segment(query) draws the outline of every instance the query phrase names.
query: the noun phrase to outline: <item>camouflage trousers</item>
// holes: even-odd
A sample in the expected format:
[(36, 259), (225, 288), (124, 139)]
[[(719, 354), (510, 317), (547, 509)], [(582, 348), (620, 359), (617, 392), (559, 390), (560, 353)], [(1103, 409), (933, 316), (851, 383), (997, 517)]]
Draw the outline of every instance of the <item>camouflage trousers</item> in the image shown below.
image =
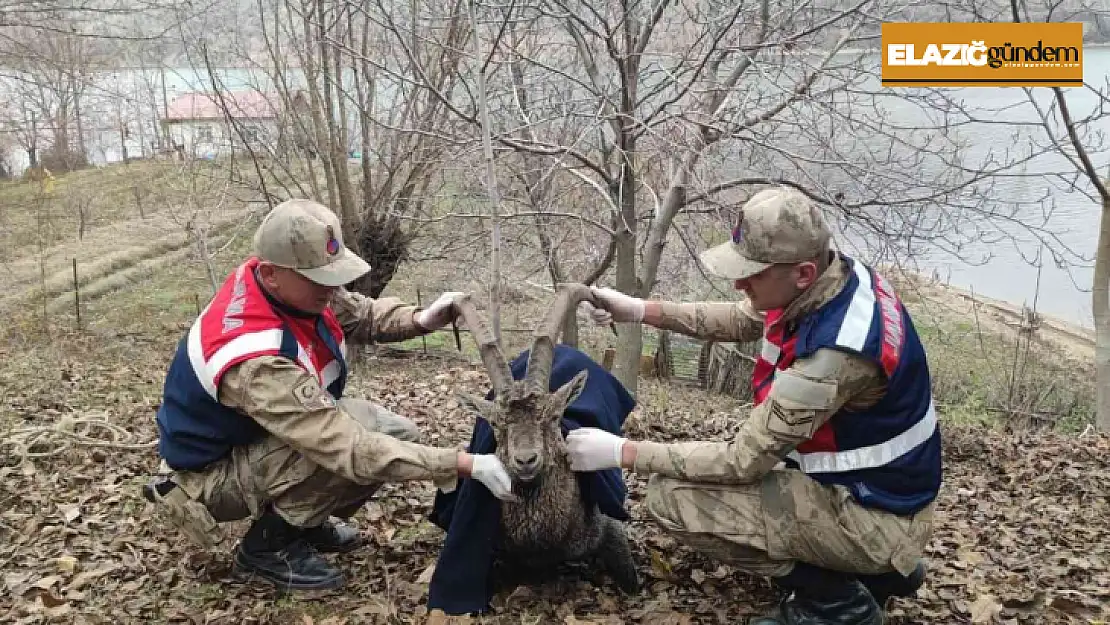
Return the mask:
[[(271, 436), (250, 445), (234, 449), (229, 456), (199, 471), (176, 471), (172, 478), (188, 498), (203, 505), (216, 523), (221, 523), (250, 517), (257, 518), (268, 504), (291, 525), (310, 528), (324, 522), (329, 516), (350, 517), (379, 488), (381, 484), (359, 485), (320, 467), (282, 440)], [(338, 405), (368, 428), (403, 440), (416, 442), (421, 433), (411, 421), (363, 399), (342, 398)]]
[(649, 480), (645, 506), (654, 520), (679, 541), (707, 555), (755, 575), (774, 577), (789, 573), (797, 561), (847, 573), (874, 574), (896, 570), (906, 576), (912, 571), (932, 533), (933, 504), (913, 516), (901, 516), (860, 506), (844, 486), (826, 486), (796, 470), (774, 469), (759, 482), (745, 485), (696, 484), (655, 475)]

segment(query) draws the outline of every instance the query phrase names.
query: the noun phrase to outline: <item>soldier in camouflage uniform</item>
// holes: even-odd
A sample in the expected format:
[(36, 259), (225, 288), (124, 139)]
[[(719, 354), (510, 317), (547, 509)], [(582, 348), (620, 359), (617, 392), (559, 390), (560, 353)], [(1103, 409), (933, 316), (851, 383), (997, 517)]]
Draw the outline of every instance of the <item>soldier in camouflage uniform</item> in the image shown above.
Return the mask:
[(859, 262), (831, 250), (829, 232), (817, 207), (800, 193), (783, 187), (758, 192), (743, 206), (731, 241), (702, 253), (700, 260), (713, 275), (729, 279), (747, 296), (737, 303), (677, 303), (641, 300), (604, 287), (593, 289), (602, 307), (593, 311), (596, 322), (639, 322), (711, 341), (763, 341), (753, 377), (754, 408), (732, 441), (662, 443), (627, 440), (597, 429), (582, 428), (567, 435), (573, 469), (588, 471), (620, 466), (650, 476), (645, 508), (663, 528), (688, 545), (753, 574), (770, 577), (788, 593), (774, 613), (754, 620), (755, 624), (879, 624), (888, 597), (912, 595), (923, 581), (922, 551), (931, 534), (934, 503), (941, 481), (940, 435), (933, 406), (925, 354), (909, 316), (885, 279)]
[(345, 582), (342, 573), (317, 554), (321, 551), (349, 551), (362, 543), (354, 529), (331, 518), (352, 516), (383, 481), (430, 480), (447, 493), (454, 488), (459, 474), (481, 480), (497, 497), (511, 498), (509, 477), (496, 457), (417, 444), (420, 433), (413, 422), (369, 401), (342, 396), (347, 376), (346, 340), (356, 343), (400, 341), (440, 328), (455, 318), (458, 293), (446, 293), (425, 309), (406, 305), (396, 298), (369, 299), (341, 288), (369, 270), (368, 264), (343, 245), (340, 223), (334, 212), (315, 202), (292, 199), (275, 207), (263, 220), (254, 237), (255, 255), (242, 264), (228, 279), (180, 343), (166, 379), (163, 403), (157, 414), (163, 473), (144, 488), (144, 495), (189, 536), (203, 546), (212, 546), (223, 538), (219, 523), (251, 517), (254, 521), (235, 551), (236, 568), (261, 576), (284, 589), (336, 588)]

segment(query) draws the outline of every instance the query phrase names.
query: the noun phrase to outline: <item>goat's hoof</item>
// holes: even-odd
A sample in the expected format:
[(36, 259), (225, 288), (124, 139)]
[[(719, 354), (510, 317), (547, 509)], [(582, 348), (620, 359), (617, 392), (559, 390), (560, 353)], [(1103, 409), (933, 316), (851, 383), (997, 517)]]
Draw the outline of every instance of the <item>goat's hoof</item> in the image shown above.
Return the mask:
[(624, 572), (613, 575), (614, 580), (618, 588), (624, 593), (628, 595), (635, 595), (640, 593), (641, 585), (637, 574), (633, 571), (630, 576)]
[(631, 596), (635, 596), (639, 594), (641, 589), (641, 585), (637, 582), (629, 585), (618, 584), (618, 586), (625, 595)]

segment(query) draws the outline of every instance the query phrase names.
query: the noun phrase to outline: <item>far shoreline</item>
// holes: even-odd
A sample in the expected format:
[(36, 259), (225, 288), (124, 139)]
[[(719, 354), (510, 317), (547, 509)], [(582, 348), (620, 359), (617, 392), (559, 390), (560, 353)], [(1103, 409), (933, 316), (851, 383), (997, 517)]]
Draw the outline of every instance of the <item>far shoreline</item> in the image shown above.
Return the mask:
[[(917, 308), (911, 297), (920, 296), (922, 308), (939, 317), (951, 318), (953, 315), (971, 323), (980, 323), (985, 331), (997, 333), (1018, 334), (1028, 324), (1024, 305), (993, 298), (972, 290), (950, 284), (924, 273), (889, 267), (876, 267), (881, 271), (890, 270), (887, 274), (897, 282), (903, 282), (901, 297), (907, 300), (907, 309)], [(1065, 355), (1073, 356), (1079, 360), (1093, 365), (1096, 340), (1095, 330), (1053, 315), (1036, 311), (1035, 336), (1039, 339), (1056, 344), (1066, 349)]]

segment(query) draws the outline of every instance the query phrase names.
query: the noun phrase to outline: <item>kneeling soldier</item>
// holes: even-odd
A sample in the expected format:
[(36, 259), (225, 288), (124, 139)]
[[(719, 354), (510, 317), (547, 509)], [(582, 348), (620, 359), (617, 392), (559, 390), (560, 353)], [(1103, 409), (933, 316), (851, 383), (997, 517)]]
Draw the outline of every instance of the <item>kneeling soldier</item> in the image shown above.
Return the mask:
[(702, 253), (701, 260), (711, 273), (731, 280), (748, 297), (739, 303), (671, 303), (640, 300), (609, 289), (594, 289), (603, 308), (593, 311), (596, 322), (639, 322), (712, 341), (763, 341), (753, 374), (754, 410), (732, 441), (665, 443), (626, 440), (600, 430), (578, 429), (567, 435), (573, 469), (587, 471), (619, 466), (651, 475), (645, 508), (662, 527), (690, 546), (757, 575), (768, 576), (789, 593), (775, 614), (753, 620), (757, 625), (828, 623), (869, 625), (882, 623), (883, 607), (890, 596), (913, 594), (923, 581), (922, 551), (931, 534), (934, 503), (941, 483), (941, 439), (933, 403), (926, 355), (909, 316), (887, 281), (866, 265), (831, 251), (829, 232), (816, 206), (800, 193), (780, 188), (758, 192), (743, 207), (731, 241)]
[(341, 288), (369, 270), (368, 264), (343, 245), (339, 219), (329, 208), (307, 200), (289, 200), (274, 208), (261, 223), (254, 237), (255, 253), (232, 273), (180, 343), (166, 378), (163, 402), (157, 415), (164, 475), (145, 487), (144, 494), (201, 546), (212, 546), (223, 538), (219, 523), (251, 517), (254, 521), (235, 551), (235, 565), (287, 589), (336, 588), (345, 582), (342, 573), (317, 554), (350, 550), (361, 544), (356, 530), (329, 517), (349, 518), (386, 481), (431, 480), (445, 493), (454, 488), (459, 474), (481, 480), (497, 497), (511, 497), (509, 477), (496, 457), (416, 444), (420, 434), (412, 422), (370, 402), (342, 396), (347, 377), (346, 343), (400, 341), (442, 327), (456, 317), (455, 293), (446, 293), (426, 309), (408, 306), (394, 298), (369, 299)]

